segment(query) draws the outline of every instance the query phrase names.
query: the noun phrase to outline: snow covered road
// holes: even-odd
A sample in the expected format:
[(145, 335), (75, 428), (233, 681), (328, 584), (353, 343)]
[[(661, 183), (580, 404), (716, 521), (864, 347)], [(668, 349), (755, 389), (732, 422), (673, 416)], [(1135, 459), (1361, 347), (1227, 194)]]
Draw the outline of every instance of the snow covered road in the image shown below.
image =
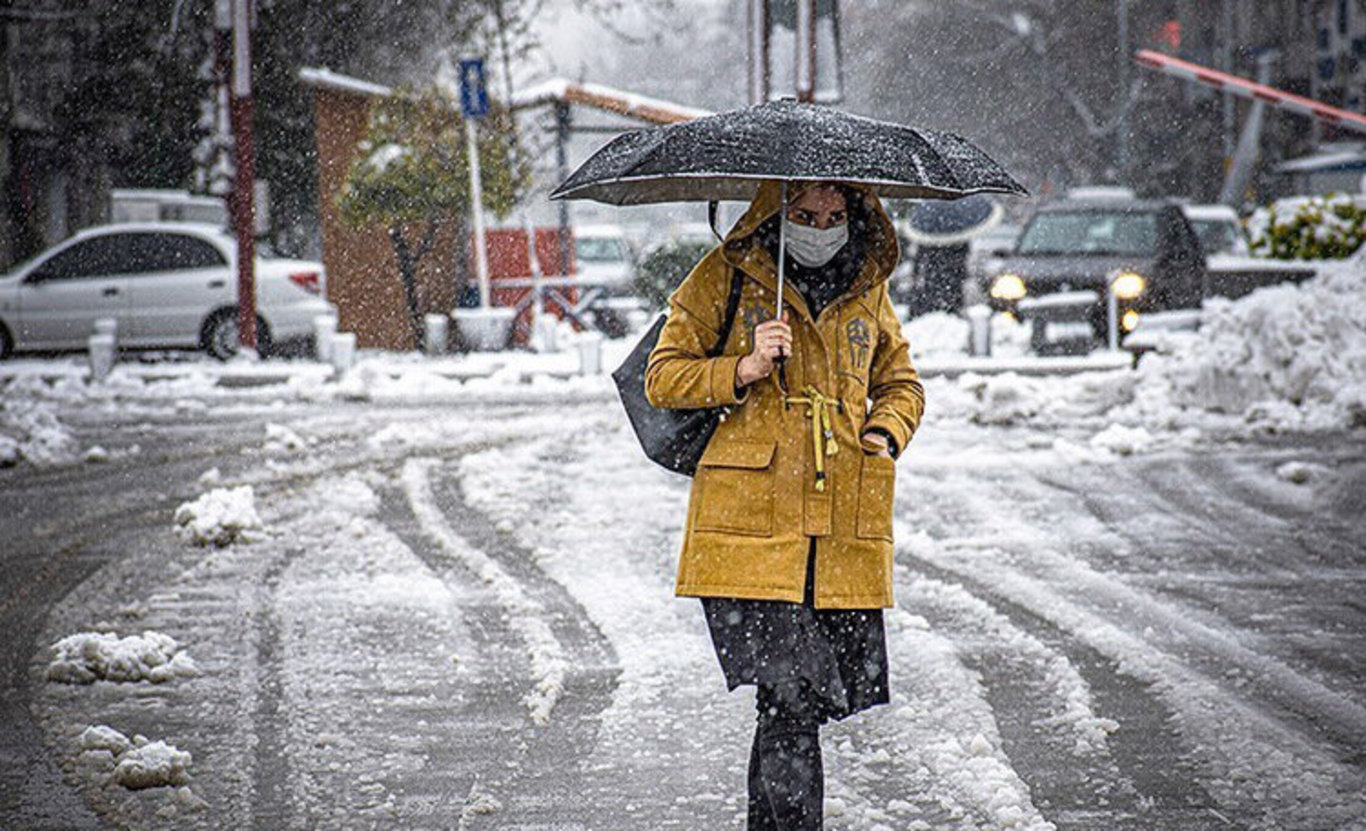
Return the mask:
[[(90, 418), (75, 429), (114, 451), (107, 467), (60, 472), (3, 471), (4, 614), (31, 624), (7, 655), (6, 703), (20, 715), (4, 723), (11, 748), (42, 737), (47, 776), (0, 784), (0, 825), (17, 827), (618, 829), (743, 827), (744, 779), (753, 715), (752, 691), (726, 694), (696, 601), (672, 598), (672, 577), (688, 482), (644, 463), (613, 401), (541, 395), (502, 403), (253, 405), (225, 415), (173, 412)], [(1165, 441), (1129, 456), (1089, 444), (1081, 431), (948, 420), (928, 423), (898, 468), (897, 608), (887, 614), (894, 703), (826, 729), (828, 827), (835, 829), (1366, 829), (1366, 623), (1362, 496), (1366, 489), (1366, 442), (1343, 433), (1243, 441)], [(193, 659), (200, 673), (160, 683), (102, 681), (79, 686), (45, 680), (50, 643), (83, 630), (169, 634)], [(113, 782), (109, 758), (80, 747), (81, 732), (98, 724), (190, 752), (187, 783), (131, 791)], [(262, 529), (224, 548), (197, 547), (172, 527), (174, 506), (215, 489), (251, 485)], [(67, 810), (44, 814), (33, 800), (46, 787)], [(46, 554), (84, 540), (81, 556)]]

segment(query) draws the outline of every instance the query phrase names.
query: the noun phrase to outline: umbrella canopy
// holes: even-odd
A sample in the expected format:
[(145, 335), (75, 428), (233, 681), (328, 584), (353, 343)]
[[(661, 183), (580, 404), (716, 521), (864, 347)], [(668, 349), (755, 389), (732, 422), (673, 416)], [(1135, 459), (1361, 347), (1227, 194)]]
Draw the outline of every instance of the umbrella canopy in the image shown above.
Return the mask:
[(945, 246), (962, 244), (999, 223), (1004, 213), (1003, 207), (988, 197), (978, 194), (954, 200), (923, 201), (914, 206), (902, 231), (915, 243), (928, 246)]
[(789, 98), (680, 123), (632, 131), (615, 138), (586, 161), (550, 195), (552, 199), (589, 199), (619, 206), (679, 201), (749, 201), (762, 180), (834, 180), (865, 184), (885, 198), (950, 199), (978, 193), (1028, 194), (1019, 184), (981, 150), (953, 133), (924, 130), (851, 115), (825, 106), (797, 103)]

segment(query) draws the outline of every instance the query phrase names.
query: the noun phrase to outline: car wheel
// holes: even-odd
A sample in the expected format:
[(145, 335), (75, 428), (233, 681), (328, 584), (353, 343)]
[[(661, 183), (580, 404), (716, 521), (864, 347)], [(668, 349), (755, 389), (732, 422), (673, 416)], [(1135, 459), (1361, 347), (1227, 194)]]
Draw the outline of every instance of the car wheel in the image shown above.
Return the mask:
[(10, 357), (13, 351), (14, 344), (13, 339), (8, 330), (3, 324), (0, 324), (0, 361)]
[[(201, 335), (201, 347), (212, 357), (225, 361), (237, 354), (239, 341), (237, 314), (235, 310), (223, 309), (211, 315), (204, 324)], [(257, 352), (262, 357), (266, 357), (270, 351), (270, 340), (269, 329), (258, 315), (257, 322)]]

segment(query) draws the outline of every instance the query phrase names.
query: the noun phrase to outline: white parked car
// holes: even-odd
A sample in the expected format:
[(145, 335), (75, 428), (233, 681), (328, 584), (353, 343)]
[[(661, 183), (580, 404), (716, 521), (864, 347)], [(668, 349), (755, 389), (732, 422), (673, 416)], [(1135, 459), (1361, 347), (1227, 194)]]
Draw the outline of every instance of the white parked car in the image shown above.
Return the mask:
[(1205, 255), (1249, 255), (1249, 249), (1242, 224), (1236, 211), (1231, 207), (1219, 204), (1182, 204), (1182, 211), (1200, 239)]
[[(181, 222), (111, 224), (83, 230), (0, 278), (0, 358), (19, 351), (58, 351), (84, 348), (98, 318), (113, 318), (117, 323), (117, 342), (121, 348), (201, 348), (218, 358), (228, 358), (237, 348), (237, 282), (235, 238), (216, 225)], [(263, 354), (282, 343), (310, 338), (315, 316), (336, 311), (321, 295), (326, 276), (321, 263), (276, 257), (258, 244), (256, 270), (258, 341)]]
[(619, 225), (579, 225), (573, 232), (577, 281), (582, 285), (604, 287), (611, 296), (631, 295), (635, 268), (634, 254), (624, 231)]

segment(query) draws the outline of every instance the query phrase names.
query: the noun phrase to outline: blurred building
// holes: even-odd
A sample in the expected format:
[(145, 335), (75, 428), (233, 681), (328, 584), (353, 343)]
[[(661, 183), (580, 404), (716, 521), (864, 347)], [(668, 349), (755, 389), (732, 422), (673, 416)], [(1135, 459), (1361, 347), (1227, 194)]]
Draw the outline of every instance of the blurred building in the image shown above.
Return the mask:
[[(1269, 85), (1359, 113), (1366, 102), (1366, 0), (1180, 0), (1167, 45), (1174, 54), (1192, 62), (1245, 77), (1257, 78), (1257, 57), (1272, 51)], [(1281, 175), (1292, 171), (1281, 164), (1289, 159), (1313, 155), (1321, 144), (1361, 138), (1357, 135), (1286, 113), (1267, 113), (1262, 139), (1257, 194), (1258, 202), (1306, 186), (1310, 178)], [(1231, 158), (1248, 104), (1208, 88), (1187, 85), (1186, 96), (1194, 104), (1204, 103), (1210, 116), (1219, 118), (1218, 145), (1207, 149), (1215, 162)], [(1221, 170), (1219, 165), (1209, 165), (1208, 170)]]
[(0, 271), (63, 238), (81, 227), (103, 220), (109, 176), (105, 164), (73, 152), (61, 131), (59, 111), (74, 76), (79, 53), (81, 18), (71, 3), (60, 0), (29, 0), (25, 3), (0, 3), (0, 196)]

